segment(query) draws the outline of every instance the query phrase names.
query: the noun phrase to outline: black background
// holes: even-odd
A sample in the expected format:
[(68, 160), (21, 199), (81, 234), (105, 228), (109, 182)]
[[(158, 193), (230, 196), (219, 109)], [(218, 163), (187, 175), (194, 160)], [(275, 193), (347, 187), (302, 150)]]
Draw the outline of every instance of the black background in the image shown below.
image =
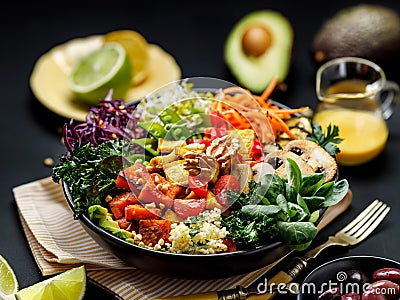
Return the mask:
[[(1, 145), (0, 216), (0, 252), (14, 269), (22, 289), (43, 279), (31, 253), (18, 218), (16, 205), (12, 193), (12, 187), (51, 175), (51, 168), (44, 166), (43, 161), (48, 156), (56, 160), (65, 149), (61, 142), (60, 127), (67, 120), (55, 115), (40, 104), (30, 90), (29, 78), (36, 60), (51, 48), (76, 37), (105, 33), (114, 30), (126, 28), (136, 30), (143, 34), (149, 42), (157, 44), (173, 55), (182, 69), (182, 77), (208, 76), (235, 82), (223, 62), (223, 46), (229, 30), (245, 14), (258, 9), (273, 9), (281, 12), (288, 17), (294, 29), (295, 40), (287, 93), (276, 94), (274, 99), (293, 107), (307, 105), (314, 107), (316, 103), (315, 78), (316, 69), (311, 59), (310, 50), (312, 39), (324, 20), (343, 7), (366, 2), (356, 1), (216, 1), (114, 1), (50, 2), (46, 3), (32, 2), (26, 4), (16, 1), (2, 7), (0, 19), (1, 41), (0, 53), (1, 67), (0, 78), (1, 90), (0, 127), (2, 139)], [(340, 168), (340, 176), (349, 180), (354, 196), (351, 207), (338, 219), (320, 233), (315, 243), (323, 242), (329, 234), (333, 233), (350, 220), (373, 199), (379, 198), (391, 205), (392, 209), (389, 215), (370, 238), (356, 247), (344, 248), (332, 248), (321, 254), (311, 267), (334, 258), (349, 255), (375, 255), (400, 260), (400, 241), (397, 222), (400, 209), (399, 184), (400, 172), (400, 118), (398, 110), (389, 121), (390, 137), (385, 151), (374, 161), (359, 167)], [(89, 285), (86, 299), (108, 297), (99, 288)], [(393, 8), (400, 13), (400, 1), (374, 1)], [(400, 70), (391, 74), (391, 79), (399, 79)]]

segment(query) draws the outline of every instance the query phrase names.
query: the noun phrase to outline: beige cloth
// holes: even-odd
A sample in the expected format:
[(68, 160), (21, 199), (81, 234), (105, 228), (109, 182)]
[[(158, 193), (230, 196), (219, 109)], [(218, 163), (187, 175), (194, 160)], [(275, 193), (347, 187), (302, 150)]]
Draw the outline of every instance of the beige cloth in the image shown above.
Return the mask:
[[(18, 186), (13, 189), (14, 196), (19, 210), (20, 219), (33, 255), (43, 275), (53, 275), (83, 264), (86, 269), (88, 279), (101, 287), (110, 291), (117, 297), (123, 299), (140, 299), (140, 300), (182, 295), (221, 290), (235, 287), (237, 285), (248, 286), (263, 274), (270, 266), (245, 275), (240, 275), (215, 280), (188, 280), (167, 278), (145, 272), (128, 265), (104, 249), (91, 238), (78, 220), (74, 220), (73, 214), (66, 201), (61, 185), (53, 182), (50, 176), (42, 179)], [(318, 226), (320, 230), (346, 209), (351, 203), (351, 193), (336, 207), (332, 207), (325, 213), (324, 218)]]

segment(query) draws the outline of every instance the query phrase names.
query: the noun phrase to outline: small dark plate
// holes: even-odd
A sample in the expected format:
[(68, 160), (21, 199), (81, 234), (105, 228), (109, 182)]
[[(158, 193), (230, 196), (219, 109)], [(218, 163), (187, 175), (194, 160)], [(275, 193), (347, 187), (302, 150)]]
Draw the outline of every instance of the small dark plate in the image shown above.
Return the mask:
[[(343, 272), (353, 269), (359, 270), (365, 273), (369, 279), (371, 278), (374, 271), (378, 269), (387, 267), (392, 268), (400, 268), (400, 262), (386, 258), (375, 256), (349, 256), (330, 261), (316, 268), (307, 275), (300, 287), (300, 291), (297, 298), (299, 300), (316, 300), (321, 291), (326, 289), (330, 285), (332, 287), (340, 287), (345, 291), (351, 291), (355, 286), (347, 283), (345, 279), (346, 277)], [(362, 291), (362, 287), (359, 287), (359, 291)]]

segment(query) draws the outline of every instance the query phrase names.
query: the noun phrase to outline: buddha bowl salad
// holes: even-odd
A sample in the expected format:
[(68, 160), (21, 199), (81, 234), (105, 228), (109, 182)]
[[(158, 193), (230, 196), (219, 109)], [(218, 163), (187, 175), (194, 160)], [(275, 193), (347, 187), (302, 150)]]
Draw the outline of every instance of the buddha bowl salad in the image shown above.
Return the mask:
[(64, 125), (63, 138), (67, 150), (53, 170), (53, 181), (66, 183), (73, 198), (75, 216), (85, 214), (97, 225), (128, 242), (151, 249), (175, 253), (210, 254), (252, 249), (278, 241), (300, 250), (307, 248), (317, 234), (316, 224), (324, 208), (335, 204), (343, 199), (348, 189), (348, 181), (337, 179), (337, 166), (334, 156), (339, 149), (338, 127), (330, 126), (325, 130), (300, 114), (308, 108), (291, 109), (280, 106), (268, 99), (277, 81), (272, 83), (260, 97), (236, 87), (199, 93), (187, 82), (183, 81), (148, 97), (137, 105), (125, 105), (122, 100), (104, 100), (90, 109), (85, 122), (77, 123), (73, 120)]

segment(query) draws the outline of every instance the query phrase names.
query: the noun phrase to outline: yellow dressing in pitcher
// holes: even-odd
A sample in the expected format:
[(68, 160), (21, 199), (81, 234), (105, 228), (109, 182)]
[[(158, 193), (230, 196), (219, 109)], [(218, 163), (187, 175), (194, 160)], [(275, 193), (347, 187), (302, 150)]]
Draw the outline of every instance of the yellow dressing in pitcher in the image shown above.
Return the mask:
[(384, 149), (388, 136), (388, 130), (385, 121), (380, 117), (368, 112), (364, 111), (348, 109), (330, 109), (317, 112), (312, 121), (319, 123), (324, 129), (330, 124), (339, 126), (339, 137), (343, 139), (339, 146), (341, 152), (337, 154), (337, 159), (340, 164), (345, 165), (357, 165), (368, 161), (376, 157)]

